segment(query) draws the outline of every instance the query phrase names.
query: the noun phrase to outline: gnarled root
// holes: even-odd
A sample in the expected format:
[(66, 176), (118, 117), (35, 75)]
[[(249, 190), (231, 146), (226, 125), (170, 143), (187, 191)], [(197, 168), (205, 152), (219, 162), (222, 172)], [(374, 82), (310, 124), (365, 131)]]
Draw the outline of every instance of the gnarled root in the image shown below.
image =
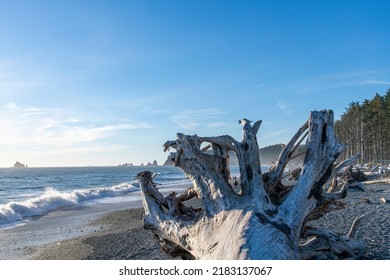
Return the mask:
[(366, 241), (357, 241), (352, 239), (355, 235), (357, 226), (358, 226), (368, 214), (365, 214), (355, 219), (347, 236), (340, 237), (328, 229), (320, 228), (313, 228), (309, 229), (305, 232), (305, 236), (310, 236), (307, 240), (299, 246), (300, 256), (304, 259), (356, 259), (360, 258), (366, 247)]

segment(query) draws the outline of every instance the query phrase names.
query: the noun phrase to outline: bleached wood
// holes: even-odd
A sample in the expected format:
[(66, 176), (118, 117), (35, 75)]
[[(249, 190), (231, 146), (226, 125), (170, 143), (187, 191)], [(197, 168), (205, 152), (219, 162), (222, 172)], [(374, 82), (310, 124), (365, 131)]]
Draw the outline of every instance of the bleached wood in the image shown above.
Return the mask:
[(343, 182), (343, 184), (340, 190), (341, 191), (336, 192), (332, 192), (326, 193), (323, 194), (323, 197), (328, 200), (336, 200), (345, 198), (347, 196), (347, 192), (348, 184), (347, 182)]
[(361, 183), (364, 185), (379, 184), (390, 184), (390, 179), (380, 179), (378, 180), (365, 181)]
[(302, 135), (308, 128), (308, 122), (307, 121), (297, 132), (292, 138), (288, 144), (284, 147), (276, 163), (269, 170), (264, 178), (267, 184), (267, 189), (270, 191), (276, 187), (282, 178), (283, 172), (293, 152), (299, 146), (300, 142), (296, 143)]
[[(159, 237), (163, 250), (171, 254), (193, 259), (289, 259), (312, 258), (358, 258), (363, 248), (364, 244), (349, 237), (337, 238), (335, 234), (327, 230), (312, 229), (304, 232), (304, 225), (309, 215), (326, 201), (342, 198), (345, 194), (345, 187), (341, 193), (324, 194), (322, 188), (332, 174), (333, 165), (343, 147), (335, 137), (333, 129), (333, 112), (329, 111), (311, 112), (308, 120), (298, 131), (284, 148), (275, 165), (267, 172), (262, 175), (257, 135), (262, 121), (256, 121), (252, 127), (251, 121), (245, 118), (239, 121), (243, 128), (241, 143), (228, 135), (213, 137), (190, 136), (178, 132), (176, 140), (164, 143), (164, 150), (175, 149), (171, 156), (176, 165), (184, 171), (193, 184), (192, 188), (179, 195), (172, 193), (164, 198), (155, 187), (150, 172), (139, 173), (143, 204), (145, 210), (144, 223), (145, 227), (151, 230)], [(300, 175), (295, 185), (284, 186), (281, 181), (285, 167), (297, 147), (306, 138), (306, 155)], [(229, 158), (230, 150), (237, 155), (240, 171), (240, 192), (235, 191), (230, 177)], [(186, 205), (187, 200), (197, 198), (202, 206), (199, 210)], [(203, 142), (212, 147), (212, 153), (205, 153), (209, 147), (201, 148)], [(322, 252), (320, 248), (326, 245), (334, 253)], [(310, 240), (301, 244), (304, 233)]]
[(362, 223), (364, 219), (365, 219), (372, 213), (367, 213), (365, 214), (360, 216), (354, 220), (350, 229), (347, 235), (348, 238), (353, 238), (355, 236), (357, 229), (358, 225)]
[[(334, 191), (337, 185), (337, 178), (336, 178), (341, 170), (347, 166), (351, 165), (354, 162), (360, 158), (362, 156), (359, 154), (357, 154), (352, 157), (348, 159), (345, 160), (337, 165), (333, 170), (329, 180), (325, 184), (325, 186), (329, 184), (329, 188), (328, 188), (327, 192), (330, 193)], [(331, 181), (332, 181), (330, 184), (328, 183)]]

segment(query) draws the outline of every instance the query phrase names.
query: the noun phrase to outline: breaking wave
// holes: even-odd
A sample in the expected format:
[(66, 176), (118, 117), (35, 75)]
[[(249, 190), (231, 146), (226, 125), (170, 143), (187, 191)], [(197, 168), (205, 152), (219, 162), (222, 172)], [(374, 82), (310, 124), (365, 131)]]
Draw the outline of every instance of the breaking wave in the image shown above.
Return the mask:
[(122, 183), (109, 187), (104, 187), (80, 190), (76, 190), (69, 192), (61, 192), (51, 188), (47, 189), (42, 195), (21, 201), (12, 201), (6, 204), (0, 205), (0, 227), (11, 223), (20, 222), (27, 218), (46, 214), (62, 207), (79, 205), (84, 202), (100, 199), (116, 197), (140, 190), (138, 183)]

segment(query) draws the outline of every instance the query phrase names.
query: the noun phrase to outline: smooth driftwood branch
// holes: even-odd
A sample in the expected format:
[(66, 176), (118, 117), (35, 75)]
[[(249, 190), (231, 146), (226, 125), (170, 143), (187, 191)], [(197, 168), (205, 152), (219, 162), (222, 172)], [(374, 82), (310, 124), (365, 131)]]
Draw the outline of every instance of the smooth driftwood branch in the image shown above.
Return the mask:
[(333, 192), (336, 187), (337, 183), (337, 179), (336, 177), (341, 170), (346, 167), (351, 165), (354, 162), (359, 159), (361, 155), (360, 154), (356, 154), (350, 158), (345, 160), (337, 165), (338, 166), (335, 166), (330, 177), (330, 178), (326, 184), (325, 182), (325, 187), (332, 179), (332, 182), (327, 190), (328, 194), (329, 193)]
[[(243, 126), (242, 140), (238, 141), (227, 135), (212, 137), (203, 137), (178, 133), (176, 140), (168, 141), (164, 144), (165, 152), (171, 148), (177, 151), (170, 154), (176, 166), (182, 169), (194, 186), (181, 194), (172, 193), (165, 197), (156, 189), (151, 173), (146, 171), (139, 174), (143, 203), (145, 211), (144, 226), (158, 235), (164, 252), (187, 259), (306, 259), (359, 258), (364, 248), (364, 242), (353, 240), (353, 233), (341, 238), (327, 229), (307, 229), (305, 223), (323, 210), (329, 202), (346, 197), (346, 187), (336, 193), (323, 193), (323, 186), (333, 174), (334, 163), (343, 148), (333, 134), (333, 111), (315, 111), (310, 114), (308, 121), (301, 127), (284, 148), (275, 164), (268, 172), (262, 173), (257, 136), (262, 121), (253, 122), (244, 118), (238, 122)], [(299, 178), (295, 185), (286, 187), (281, 182), (284, 170), (293, 153), (305, 138), (306, 154)], [(230, 176), (229, 152), (235, 153), (238, 159), (240, 174), (240, 191), (236, 190)], [(189, 204), (194, 198), (201, 207), (195, 209)], [(360, 218), (351, 229), (354, 234)]]
[[(282, 177), (285, 168), (295, 149), (299, 146), (300, 142), (296, 143), (298, 140), (304, 133), (308, 128), (308, 122), (307, 121), (297, 132), (292, 138), (288, 144), (284, 147), (276, 163), (270, 169), (267, 173), (264, 179), (266, 180), (267, 186), (269, 192), (273, 190), (279, 183)], [(306, 133), (305, 135), (302, 140), (306, 137)]]

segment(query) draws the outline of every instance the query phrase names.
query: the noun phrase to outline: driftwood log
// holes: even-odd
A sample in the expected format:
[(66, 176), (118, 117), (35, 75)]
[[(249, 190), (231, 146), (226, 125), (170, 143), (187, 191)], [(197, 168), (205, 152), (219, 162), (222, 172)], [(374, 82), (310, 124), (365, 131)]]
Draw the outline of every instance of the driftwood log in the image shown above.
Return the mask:
[[(213, 137), (190, 136), (178, 133), (175, 141), (167, 141), (164, 145), (165, 151), (172, 147), (176, 152), (170, 154), (176, 165), (184, 171), (193, 184), (192, 188), (179, 195), (172, 193), (165, 197), (156, 189), (151, 172), (147, 171), (138, 174), (141, 188), (144, 210), (144, 227), (154, 232), (159, 239), (163, 250), (174, 256), (180, 256), (184, 259), (355, 259), (360, 257), (365, 248), (365, 242), (352, 240), (357, 225), (362, 221), (363, 216), (355, 220), (348, 235), (340, 237), (326, 229), (306, 226), (307, 222), (320, 214), (334, 200), (346, 196), (336, 193), (323, 193), (323, 186), (331, 176), (333, 164), (344, 147), (336, 139), (333, 128), (333, 111), (313, 111), (308, 120), (298, 131), (284, 148), (274, 166), (262, 174), (257, 140), (256, 136), (262, 121), (258, 121), (251, 125), (251, 121), (244, 119), (238, 122), (243, 126), (243, 138), (240, 143), (228, 135)], [(295, 184), (286, 187), (281, 182), (285, 168), (297, 146), (306, 138), (306, 154), (300, 174)], [(233, 151), (237, 155), (240, 171), (240, 180), (239, 189), (231, 182), (229, 164), (229, 151)], [(198, 210), (187, 205), (186, 201), (195, 198), (202, 204)], [(208, 146), (200, 148), (208, 143), (213, 153), (206, 153)]]

